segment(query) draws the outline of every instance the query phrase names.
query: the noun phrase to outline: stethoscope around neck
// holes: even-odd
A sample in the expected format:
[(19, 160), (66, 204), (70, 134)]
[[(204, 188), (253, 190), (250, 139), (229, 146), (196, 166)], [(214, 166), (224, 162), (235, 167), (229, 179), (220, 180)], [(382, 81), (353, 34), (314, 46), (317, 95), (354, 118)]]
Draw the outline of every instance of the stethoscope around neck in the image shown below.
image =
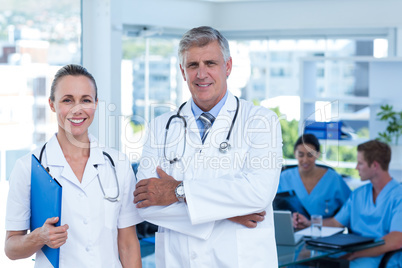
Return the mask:
[[(179, 114), (186, 103), (185, 101), (179, 108), (176, 114), (171, 116), (168, 120), (165, 128), (164, 149), (163, 148), (164, 157), (170, 164), (174, 164), (176, 162), (180, 161), (184, 154), (185, 153), (186, 145), (187, 123), (184, 117)], [(171, 122), (171, 121), (176, 118), (177, 118), (183, 121), (185, 133), (184, 131), (184, 146), (181, 155), (172, 159), (168, 159), (166, 155), (166, 146), (167, 136)], [(239, 100), (237, 96), (235, 96), (237, 104), (236, 111), (226, 138), (219, 146), (219, 151), (224, 154), (228, 152), (230, 150), (231, 146), (229, 143), (230, 136), (239, 111)]]
[[(97, 176), (100, 187), (103, 194), (104, 198), (105, 199), (111, 202), (116, 202), (120, 201), (119, 194), (120, 196), (120, 192), (119, 183), (117, 178), (117, 174), (114, 162), (112, 158), (109, 154), (104, 151), (103, 150), (103, 155), (107, 157), (111, 164), (112, 168), (114, 172), (117, 189), (117, 193), (116, 196), (112, 197), (108, 196), (105, 192), (102, 184), (100, 179), (99, 172)], [(42, 156), (46, 146), (46, 143), (45, 143), (42, 148), (40, 153), (39, 160), (40, 164), (42, 164)], [(96, 164), (93, 166), (97, 169), (98, 169), (98, 165)], [(49, 173), (50, 171), (48, 167), (46, 167), (47, 172)]]

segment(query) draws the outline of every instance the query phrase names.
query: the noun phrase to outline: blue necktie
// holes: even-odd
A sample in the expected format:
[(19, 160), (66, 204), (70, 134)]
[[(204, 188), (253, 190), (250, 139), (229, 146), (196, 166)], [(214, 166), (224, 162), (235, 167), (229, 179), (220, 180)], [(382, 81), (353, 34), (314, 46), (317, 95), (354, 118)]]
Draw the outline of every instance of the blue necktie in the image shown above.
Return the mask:
[(202, 122), (204, 126), (204, 132), (202, 137), (201, 139), (203, 144), (205, 140), (215, 119), (215, 117), (209, 113), (202, 113), (199, 118)]

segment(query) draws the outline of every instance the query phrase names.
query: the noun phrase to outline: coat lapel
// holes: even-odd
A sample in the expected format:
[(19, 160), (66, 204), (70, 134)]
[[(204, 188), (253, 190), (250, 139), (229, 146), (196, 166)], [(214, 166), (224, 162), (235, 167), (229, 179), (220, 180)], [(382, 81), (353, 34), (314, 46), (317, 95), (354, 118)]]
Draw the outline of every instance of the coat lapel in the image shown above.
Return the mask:
[(185, 105), (182, 110), (182, 115), (185, 119), (187, 123), (187, 130), (189, 135), (198, 135), (200, 143), (201, 141), (200, 134), (200, 130), (199, 130), (193, 113), (191, 107), (191, 100), (189, 100)]
[(97, 147), (91, 147), (90, 152), (90, 156), (87, 162), (83, 176), (83, 179), (81, 183), (81, 187), (85, 189), (98, 175), (99, 174), (99, 170), (98, 170), (100, 166), (105, 164), (105, 159), (103, 156), (103, 152), (100, 148), (96, 146)]
[(58, 177), (58, 174), (52, 174), (56, 170), (58, 170), (60, 175), (59, 176), (68, 181), (80, 187), (80, 184), (74, 173), (65, 158), (63, 152), (57, 139), (56, 135), (54, 135), (47, 145), (45, 150), (47, 162), (51, 173), (54, 177)]
[[(90, 155), (84, 171), (82, 182), (80, 183), (77, 178), (70, 166), (66, 160), (57, 139), (56, 134), (48, 143), (45, 150), (47, 166), (50, 168), (50, 172), (55, 178), (59, 174), (52, 174), (52, 170), (54, 173), (57, 169), (61, 177), (66, 180), (70, 182), (80, 188), (84, 188), (98, 175), (98, 171), (93, 165), (101, 165), (105, 163), (103, 156), (102, 150), (97, 146), (91, 148)], [(94, 139), (92, 136), (89, 136), (92, 145)]]
[(211, 143), (212, 147), (218, 148), (221, 143), (225, 141), (232, 123), (235, 112), (237, 107), (237, 103), (235, 97), (228, 91), (228, 96), (226, 101), (219, 113), (211, 129), (210, 133), (207, 137), (205, 143)]

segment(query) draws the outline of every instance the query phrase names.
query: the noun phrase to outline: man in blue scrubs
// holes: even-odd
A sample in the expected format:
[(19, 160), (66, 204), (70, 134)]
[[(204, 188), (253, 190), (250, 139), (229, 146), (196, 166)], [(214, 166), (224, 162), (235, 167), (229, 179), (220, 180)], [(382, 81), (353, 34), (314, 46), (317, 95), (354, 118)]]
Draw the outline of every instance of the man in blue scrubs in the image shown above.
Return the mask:
[[(325, 219), (323, 224), (326, 226), (347, 227), (354, 233), (363, 236), (381, 238), (385, 241), (384, 245), (352, 253), (343, 257), (350, 260), (350, 267), (378, 267), (384, 253), (402, 248), (402, 184), (394, 180), (388, 172), (388, 168), (391, 157), (391, 151), (388, 145), (379, 141), (371, 140), (358, 146), (357, 164), (356, 168), (359, 172), (362, 181), (370, 181), (370, 183), (363, 185), (354, 191), (338, 213), (332, 218)], [(402, 267), (402, 254), (399, 253), (393, 256), (388, 263), (388, 267)], [(294, 222), (295, 227), (302, 228), (310, 225), (310, 222), (301, 215)]]

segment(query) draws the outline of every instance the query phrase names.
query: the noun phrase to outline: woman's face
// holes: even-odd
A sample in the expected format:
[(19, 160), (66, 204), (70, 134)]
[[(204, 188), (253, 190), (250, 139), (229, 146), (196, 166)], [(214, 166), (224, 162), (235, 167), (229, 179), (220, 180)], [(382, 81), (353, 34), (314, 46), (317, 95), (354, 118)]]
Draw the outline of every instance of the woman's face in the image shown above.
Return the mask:
[(301, 144), (296, 147), (295, 153), (295, 156), (298, 161), (298, 165), (300, 170), (303, 171), (308, 171), (312, 170), (315, 166), (315, 162), (316, 160), (319, 156), (319, 152), (316, 151), (313, 145), (309, 144)]
[(95, 98), (95, 87), (93, 83), (90, 79), (83, 75), (75, 76), (68, 75), (63, 77), (58, 82), (54, 94), (55, 99), (52, 102), (49, 98), (49, 103), (52, 111), (56, 113), (59, 127), (59, 133), (62, 132), (69, 134), (77, 138), (84, 135), (87, 136), (88, 128), (91, 124), (93, 120), (97, 105), (97, 101)]

